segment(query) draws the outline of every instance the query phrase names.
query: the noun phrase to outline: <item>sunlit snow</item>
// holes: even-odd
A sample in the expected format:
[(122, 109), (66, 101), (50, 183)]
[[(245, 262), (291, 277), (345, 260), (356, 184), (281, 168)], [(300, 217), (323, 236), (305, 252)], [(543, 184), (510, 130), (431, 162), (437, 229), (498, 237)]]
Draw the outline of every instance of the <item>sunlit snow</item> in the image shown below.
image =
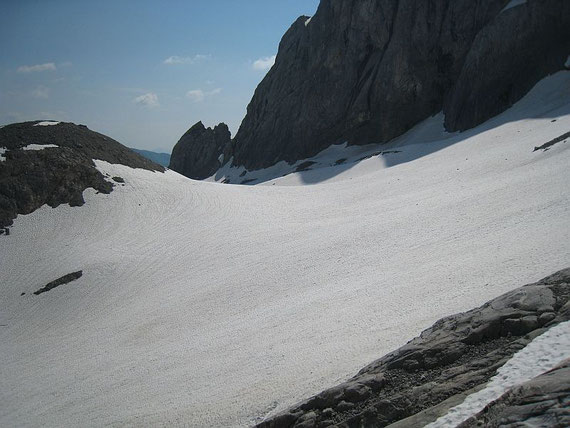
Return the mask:
[(489, 403), (499, 398), (511, 388), (528, 381), (554, 368), (562, 362), (570, 357), (570, 322), (564, 322), (554, 327), (535, 339), (528, 345), (513, 356), (505, 365), (498, 369), (498, 373), (490, 381), (484, 389), (468, 396), (463, 403), (451, 409), (448, 413), (433, 423), (426, 426), (426, 428), (441, 428), (457, 426), (462, 422), (481, 411)]
[[(125, 179), (108, 196), (87, 189), (83, 207), (43, 207), (32, 214), (17, 216), (10, 236), (0, 236), (0, 379), (0, 426), (173, 425), (198, 426), (247, 426), (354, 375), (362, 367), (408, 341), (443, 316), (471, 309), (505, 292), (567, 267), (570, 248), (569, 145), (561, 141), (545, 152), (532, 149), (567, 132), (570, 127), (570, 72), (560, 72), (548, 78), (506, 113), (463, 134), (444, 134), (441, 115), (433, 117), (381, 150), (391, 149), (399, 152), (376, 156), (373, 147), (362, 148), (370, 157), (365, 160), (350, 147), (335, 146), (329, 149), (330, 161), (315, 169), (267, 179), (261, 186), (236, 186), (190, 180), (169, 170), (165, 174), (94, 161), (103, 173)], [(31, 294), (55, 278), (83, 269), (83, 278), (38, 296)], [(355, 161), (333, 165), (340, 157)]]
[(3, 147), (0, 147), (0, 162), (6, 161), (6, 159), (4, 155), (6, 153), (7, 149)]
[(37, 123), (34, 125), (32, 126), (50, 126), (57, 125), (62, 122), (54, 121), (44, 121)]
[(23, 149), (21, 150), (27, 150), (34, 151), (43, 150), (47, 148), (58, 148), (59, 146), (52, 144), (45, 144), (41, 145), (37, 144), (30, 144), (21, 148)]

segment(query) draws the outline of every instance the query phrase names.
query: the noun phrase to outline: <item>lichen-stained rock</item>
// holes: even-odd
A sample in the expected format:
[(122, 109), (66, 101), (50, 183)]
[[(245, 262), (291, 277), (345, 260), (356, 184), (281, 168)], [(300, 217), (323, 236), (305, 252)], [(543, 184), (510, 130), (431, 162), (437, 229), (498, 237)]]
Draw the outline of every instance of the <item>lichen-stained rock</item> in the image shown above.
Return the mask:
[(323, 427), (332, 425), (344, 427), (380, 427), (392, 424), (398, 428), (422, 426), (435, 420), (464, 397), (466, 393), (482, 387), (495, 374), (497, 370), (517, 352), (550, 327), (570, 319), (570, 267), (535, 283), (518, 288), (495, 299), (476, 309), (441, 319), (403, 347), (372, 363), (347, 382), (327, 390), (301, 403), (289, 410), (262, 422), (258, 427), (271, 428), (306, 426)]
[(189, 129), (180, 139), (174, 147), (172, 153), (169, 168), (187, 177), (195, 179), (204, 179), (214, 174), (217, 169), (230, 159), (231, 155), (231, 134), (226, 124), (222, 123), (213, 128), (206, 128), (200, 121)]
[(310, 20), (305, 16), (298, 18), (281, 40), (275, 64), (257, 88), (247, 110), (247, 114), (234, 140), (234, 164), (252, 170), (266, 167), (283, 160), (290, 162), (310, 157), (332, 144), (347, 141), (351, 144), (385, 142), (404, 133), (415, 124), (444, 109), (448, 130), (453, 131), (472, 127), (501, 112), (523, 96), (537, 81), (552, 72), (563, 69), (570, 50), (570, 3), (566, 0), (534, 0), (503, 10), (510, 0), (322, 0), (316, 13)]
[(50, 126), (37, 126), (44, 122), (34, 121), (7, 125), (0, 129), (0, 146), (3, 150), (3, 155), (0, 161), (0, 228), (11, 225), (18, 214), (28, 214), (45, 204), (54, 207), (64, 203), (74, 206), (84, 205), (82, 193), (86, 188), (91, 187), (102, 193), (111, 193), (113, 186), (96, 168), (93, 159), (103, 160), (115, 164), (121, 164), (135, 168), (142, 168), (153, 171), (164, 171), (163, 167), (142, 157), (111, 138), (90, 130), (86, 126), (54, 121)]

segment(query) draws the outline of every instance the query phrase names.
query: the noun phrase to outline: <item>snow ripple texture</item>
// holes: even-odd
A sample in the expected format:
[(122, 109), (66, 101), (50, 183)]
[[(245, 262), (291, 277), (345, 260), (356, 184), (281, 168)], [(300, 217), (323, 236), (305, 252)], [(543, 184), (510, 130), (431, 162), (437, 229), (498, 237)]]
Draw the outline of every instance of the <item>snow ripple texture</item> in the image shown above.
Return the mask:
[(499, 398), (506, 392), (513, 387), (528, 381), (554, 368), (570, 356), (570, 321), (557, 325), (535, 339), (524, 348), (518, 352), (504, 365), (498, 369), (497, 375), (493, 377), (484, 389), (468, 396), (463, 403), (449, 410), (447, 414), (434, 422), (426, 426), (426, 428), (442, 428), (456, 426), (481, 411), (486, 405)]
[[(396, 141), (399, 153), (313, 171), (299, 172), (252, 187), (192, 181), (172, 171), (158, 173), (95, 161), (97, 168), (109, 177), (124, 178), (108, 196), (87, 188), (84, 207), (43, 207), (28, 215), (19, 215), (9, 236), (0, 235), (0, 426), (248, 426), (271, 411), (278, 412), (350, 377), (366, 364), (399, 347), (443, 316), (471, 309), (503, 293), (567, 267), (570, 250), (569, 143), (560, 142), (545, 152), (532, 150), (570, 130), (570, 72), (551, 76), (503, 115), (461, 135), (444, 133), (441, 114), (427, 120)], [(35, 297), (32, 293), (56, 278), (82, 269), (82, 278)], [(331, 163), (347, 154), (335, 153)]]

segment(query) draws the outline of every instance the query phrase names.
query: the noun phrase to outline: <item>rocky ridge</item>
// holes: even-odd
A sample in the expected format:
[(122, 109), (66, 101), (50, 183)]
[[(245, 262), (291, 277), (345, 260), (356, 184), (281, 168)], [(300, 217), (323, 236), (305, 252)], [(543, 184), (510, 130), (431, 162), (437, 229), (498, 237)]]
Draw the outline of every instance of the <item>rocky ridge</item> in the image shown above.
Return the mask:
[[(347, 382), (322, 392), (284, 412), (264, 420), (257, 426), (264, 428), (299, 427), (379, 427), (391, 425), (395, 428), (424, 426), (446, 413), (449, 408), (461, 402), (466, 395), (483, 387), (496, 371), (518, 351), (552, 326), (570, 319), (570, 267), (532, 284), (521, 287), (495, 299), (476, 309), (441, 319), (403, 347), (370, 364)], [(570, 400), (570, 377), (561, 379), (566, 401)], [(560, 384), (552, 386), (559, 392)]]
[[(83, 191), (90, 187), (102, 193), (110, 193), (114, 185), (96, 169), (93, 159), (99, 159), (110, 163), (127, 165), (131, 167), (163, 172), (163, 167), (150, 161), (135, 153), (111, 138), (90, 130), (86, 126), (63, 122), (46, 126), (38, 126), (39, 121), (34, 121), (8, 125), (0, 128), (0, 147), (3, 153), (0, 163), (0, 228), (11, 225), (18, 214), (28, 214), (45, 204), (54, 207), (64, 203), (74, 206), (84, 205)], [(36, 150), (28, 150), (30, 144), (36, 145)]]
[(180, 156), (193, 157), (199, 162), (192, 171), (195, 178), (204, 178), (218, 167), (217, 158), (223, 153), (226, 161), (233, 155), (233, 164), (252, 170), (268, 167), (282, 160), (291, 162), (313, 156), (330, 145), (347, 141), (352, 144), (383, 143), (399, 136), (424, 119), (443, 110), (447, 129), (451, 131), (464, 130), (475, 126), (503, 111), (523, 96), (539, 79), (564, 68), (570, 48), (570, 3), (564, 0), (529, 0), (507, 8), (511, 0), (443, 0), (439, 1), (407, 0), (322, 0), (313, 18), (301, 16), (281, 39), (275, 64), (256, 89), (240, 128), (231, 144), (211, 145), (203, 150), (201, 140), (186, 143), (186, 152), (173, 153), (173, 166)]

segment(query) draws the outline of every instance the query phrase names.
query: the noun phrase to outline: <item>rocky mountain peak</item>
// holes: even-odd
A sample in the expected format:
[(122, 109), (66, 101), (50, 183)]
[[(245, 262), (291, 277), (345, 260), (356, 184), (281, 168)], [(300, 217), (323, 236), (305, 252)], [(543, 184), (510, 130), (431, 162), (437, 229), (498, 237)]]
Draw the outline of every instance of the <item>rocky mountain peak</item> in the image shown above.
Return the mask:
[[(193, 159), (181, 173), (197, 178), (215, 173), (217, 156), (233, 156), (233, 164), (252, 170), (268, 167), (279, 161), (292, 162), (313, 156), (332, 144), (347, 142), (351, 144), (383, 143), (399, 136), (424, 119), (443, 111), (447, 130), (454, 131), (471, 128), (502, 112), (525, 95), (542, 77), (562, 69), (570, 51), (570, 1), (560, 0), (518, 2), (513, 6), (509, 0), (444, 0), (438, 1), (406, 0), (322, 0), (314, 17), (299, 17), (281, 39), (275, 63), (257, 88), (247, 109), (247, 113), (232, 143), (210, 144), (205, 157), (202, 140), (198, 145), (187, 144)], [(173, 158), (184, 156), (178, 149)], [(173, 166), (181, 161), (174, 159)]]

